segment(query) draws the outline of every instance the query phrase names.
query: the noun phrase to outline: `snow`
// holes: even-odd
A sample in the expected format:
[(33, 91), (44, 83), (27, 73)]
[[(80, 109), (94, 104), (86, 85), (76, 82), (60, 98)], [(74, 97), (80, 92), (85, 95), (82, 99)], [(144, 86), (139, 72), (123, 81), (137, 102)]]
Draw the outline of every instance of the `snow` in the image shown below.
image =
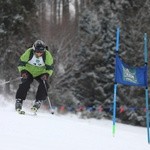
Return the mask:
[(44, 111), (44, 112), (39, 110), (38, 116), (32, 116), (27, 107), (26, 110), (29, 113), (26, 115), (20, 115), (15, 112), (14, 107), (14, 101), (10, 102), (5, 100), (3, 96), (0, 96), (0, 121), (1, 119), (0, 126), (0, 149), (3, 150), (48, 150), (107, 150), (111, 149), (112, 150), (149, 150), (150, 146), (147, 142), (147, 137), (146, 128), (127, 125), (117, 123), (115, 137), (112, 136), (112, 121), (107, 120), (103, 119), (99, 120), (93, 119), (81, 119), (74, 115), (61, 115), (55, 114), (53, 115), (48, 112)]

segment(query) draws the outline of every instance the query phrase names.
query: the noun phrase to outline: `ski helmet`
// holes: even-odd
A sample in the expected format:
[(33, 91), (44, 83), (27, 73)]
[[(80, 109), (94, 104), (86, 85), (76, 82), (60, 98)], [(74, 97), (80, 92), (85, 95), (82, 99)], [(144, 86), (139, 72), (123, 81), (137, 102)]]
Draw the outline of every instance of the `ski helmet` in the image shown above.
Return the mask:
[(42, 52), (43, 50), (43, 53), (46, 49), (46, 46), (44, 42), (42, 40), (38, 40), (34, 42), (36, 43), (33, 44), (33, 49), (35, 52), (38, 51)]

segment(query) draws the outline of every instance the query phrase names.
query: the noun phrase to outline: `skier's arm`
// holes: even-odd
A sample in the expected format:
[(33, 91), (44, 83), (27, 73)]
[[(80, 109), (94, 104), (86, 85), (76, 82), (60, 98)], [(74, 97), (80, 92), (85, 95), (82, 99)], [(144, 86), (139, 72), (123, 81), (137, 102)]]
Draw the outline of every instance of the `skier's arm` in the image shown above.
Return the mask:
[(50, 52), (48, 51), (46, 51), (46, 55), (45, 66), (45, 73), (47, 73), (51, 76), (53, 72), (53, 58)]
[(23, 71), (21, 70), (26, 70), (26, 65), (29, 59), (31, 49), (27, 49), (29, 50), (26, 50), (24, 54), (21, 55), (18, 67), (19, 72)]

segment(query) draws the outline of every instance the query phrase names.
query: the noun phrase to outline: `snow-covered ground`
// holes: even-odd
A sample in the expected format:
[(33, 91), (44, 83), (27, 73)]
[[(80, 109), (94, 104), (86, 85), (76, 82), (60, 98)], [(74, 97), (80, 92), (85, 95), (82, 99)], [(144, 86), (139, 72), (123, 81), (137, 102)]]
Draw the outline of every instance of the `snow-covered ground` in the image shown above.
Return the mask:
[(21, 115), (17, 114), (14, 110), (14, 102), (6, 102), (2, 96), (0, 96), (0, 149), (3, 150), (149, 150), (150, 146), (147, 142), (147, 137), (146, 128), (130, 126), (117, 123), (116, 132), (115, 138), (112, 135), (112, 121), (104, 120), (87, 119), (87, 120), (80, 119), (76, 116), (72, 115), (67, 115), (65, 116), (57, 114), (53, 115), (47, 112), (39, 111), (38, 116), (25, 115)]

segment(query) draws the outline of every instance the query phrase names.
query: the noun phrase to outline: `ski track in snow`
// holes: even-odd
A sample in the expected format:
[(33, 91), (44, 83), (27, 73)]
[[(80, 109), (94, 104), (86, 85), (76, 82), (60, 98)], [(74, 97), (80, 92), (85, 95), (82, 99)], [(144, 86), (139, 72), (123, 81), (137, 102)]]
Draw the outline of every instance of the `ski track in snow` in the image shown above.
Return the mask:
[(112, 121), (107, 120), (103, 119), (99, 120), (93, 119), (80, 119), (74, 115), (61, 115), (55, 114), (53, 115), (48, 112), (41, 112), (40, 110), (37, 116), (32, 116), (30, 112), (26, 109), (28, 115), (20, 115), (15, 112), (13, 104), (6, 103), (5, 105), (0, 101), (0, 121), (1, 119), (0, 128), (0, 149), (3, 150), (61, 150), (59, 149), (66, 150), (126, 150), (149, 150), (150, 146), (147, 142), (147, 132), (146, 128), (127, 125), (116, 123), (116, 133), (114, 138), (112, 135)]

